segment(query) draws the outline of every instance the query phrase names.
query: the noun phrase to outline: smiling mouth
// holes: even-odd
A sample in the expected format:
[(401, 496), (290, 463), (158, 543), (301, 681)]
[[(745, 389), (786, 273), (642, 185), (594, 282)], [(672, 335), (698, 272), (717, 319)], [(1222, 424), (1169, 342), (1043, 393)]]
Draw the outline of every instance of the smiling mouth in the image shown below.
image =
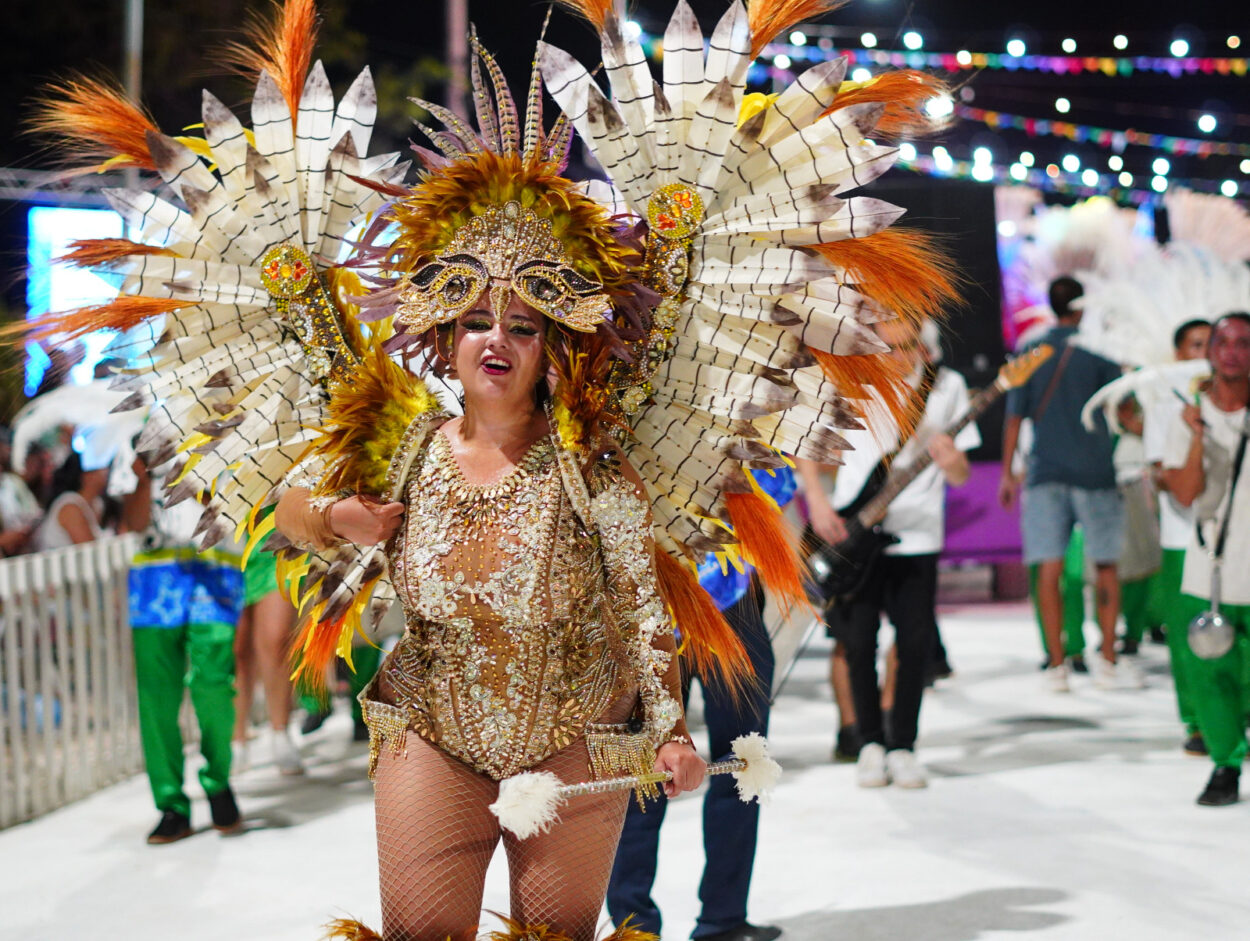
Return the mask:
[(502, 358), (494, 357), (487, 357), (482, 364), (482, 369), (491, 375), (501, 375), (505, 374), (511, 370), (511, 364)]

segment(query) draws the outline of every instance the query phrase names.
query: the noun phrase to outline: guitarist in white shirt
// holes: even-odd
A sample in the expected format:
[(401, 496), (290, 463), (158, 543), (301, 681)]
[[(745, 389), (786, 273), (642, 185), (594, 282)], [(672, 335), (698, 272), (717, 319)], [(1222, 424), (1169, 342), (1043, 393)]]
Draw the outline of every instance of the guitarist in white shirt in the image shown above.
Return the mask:
[[(904, 468), (927, 452), (934, 460), (890, 502), (881, 527), (899, 541), (886, 548), (853, 600), (829, 606), (826, 628), (845, 652), (861, 746), (857, 769), (858, 783), (866, 788), (894, 784), (914, 788), (927, 786), (926, 774), (913, 755), (927, 667), (937, 645), (936, 601), (937, 563), (944, 539), (944, 486), (961, 486), (971, 474), (966, 452), (981, 444), (976, 424), (969, 421), (953, 438), (943, 431), (968, 413), (970, 404), (966, 383), (958, 373), (943, 367), (930, 368), (931, 383), (919, 426), (894, 457), (891, 466)], [(799, 463), (812, 529), (822, 540), (833, 545), (845, 539), (848, 530), (835, 509), (852, 503), (883, 458), (898, 449), (898, 432), (878, 439), (866, 430), (846, 434), (854, 449), (843, 454), (846, 464), (834, 470), (804, 460)], [(919, 332), (898, 320), (877, 324), (877, 332), (910, 367), (910, 382), (920, 395), (927, 367), (941, 355), (936, 326), (927, 322)], [(883, 612), (895, 627), (898, 668), (889, 730), (883, 727), (877, 671), (877, 637)], [(878, 432), (889, 425), (878, 417), (870, 423)], [(834, 475), (832, 501), (825, 484)], [(868, 407), (885, 411), (874, 401)]]

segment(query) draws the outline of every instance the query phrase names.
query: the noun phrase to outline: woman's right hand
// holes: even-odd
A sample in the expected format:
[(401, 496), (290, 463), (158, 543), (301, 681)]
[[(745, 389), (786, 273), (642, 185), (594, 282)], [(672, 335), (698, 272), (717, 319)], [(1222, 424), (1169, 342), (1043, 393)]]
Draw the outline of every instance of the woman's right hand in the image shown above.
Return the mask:
[(404, 504), (399, 502), (381, 503), (367, 499), (358, 495), (335, 502), (331, 507), (328, 520), (332, 532), (340, 538), (359, 545), (373, 545), (387, 542), (399, 528), (405, 508)]
[(822, 493), (818, 497), (809, 499), (808, 504), (809, 520), (813, 531), (821, 540), (830, 545), (836, 545), (847, 538), (847, 532), (844, 521), (833, 508), (830, 502)]

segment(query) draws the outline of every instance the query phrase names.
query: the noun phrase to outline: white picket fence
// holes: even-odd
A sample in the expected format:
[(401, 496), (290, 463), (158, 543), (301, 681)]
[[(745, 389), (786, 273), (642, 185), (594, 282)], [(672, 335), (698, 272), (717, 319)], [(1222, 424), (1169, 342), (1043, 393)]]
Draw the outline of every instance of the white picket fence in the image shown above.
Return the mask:
[(0, 561), (0, 829), (40, 815), (142, 770), (135, 692), (133, 656), (128, 621), (126, 577), (139, 540), (136, 535), (106, 537), (97, 542)]

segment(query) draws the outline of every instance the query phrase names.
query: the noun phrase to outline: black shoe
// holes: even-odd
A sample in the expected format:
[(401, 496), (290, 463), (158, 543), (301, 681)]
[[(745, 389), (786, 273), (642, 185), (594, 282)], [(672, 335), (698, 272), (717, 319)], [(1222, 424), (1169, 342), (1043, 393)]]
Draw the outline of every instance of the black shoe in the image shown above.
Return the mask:
[(1197, 799), (1198, 804), (1204, 806), (1225, 806), (1235, 804), (1239, 801), (1239, 785), (1240, 769), (1230, 767), (1216, 767), (1211, 776), (1204, 790)]
[(300, 726), (302, 735), (308, 735), (314, 732), (320, 728), (331, 714), (331, 711), (328, 709), (324, 711), (308, 712)]
[(862, 744), (855, 726), (845, 726), (838, 730), (833, 756), (835, 761), (842, 762), (857, 762)]
[(1084, 660), (1083, 656), (1078, 654), (1070, 658), (1068, 662), (1072, 672), (1079, 674), (1087, 674), (1089, 669)]
[(157, 826), (148, 836), (146, 842), (154, 845), (172, 843), (191, 835), (193, 831), (188, 817), (175, 811), (167, 810), (163, 814)]
[(222, 791), (208, 797), (212, 821), (214, 828), (224, 833), (236, 832), (242, 825), (242, 818), (231, 790), (228, 786)]
[(1149, 629), (1149, 636), (1152, 643), (1161, 645), (1167, 643), (1165, 629), (1161, 626), (1154, 626)]
[(1200, 732), (1194, 731), (1186, 740), (1183, 745), (1183, 750), (1185, 754), (1198, 757), (1206, 757), (1209, 753), (1204, 738)]
[(1120, 653), (1128, 655), (1134, 655), (1138, 654), (1139, 648), (1139, 642), (1126, 638), (1122, 640), (1119, 651)]
[(735, 928), (715, 934), (700, 936), (699, 941), (774, 941), (782, 935), (782, 929), (775, 926), (756, 926), (745, 922)]
[(354, 720), (352, 742), (368, 742), (370, 738), (369, 729), (362, 717), (356, 717)]

